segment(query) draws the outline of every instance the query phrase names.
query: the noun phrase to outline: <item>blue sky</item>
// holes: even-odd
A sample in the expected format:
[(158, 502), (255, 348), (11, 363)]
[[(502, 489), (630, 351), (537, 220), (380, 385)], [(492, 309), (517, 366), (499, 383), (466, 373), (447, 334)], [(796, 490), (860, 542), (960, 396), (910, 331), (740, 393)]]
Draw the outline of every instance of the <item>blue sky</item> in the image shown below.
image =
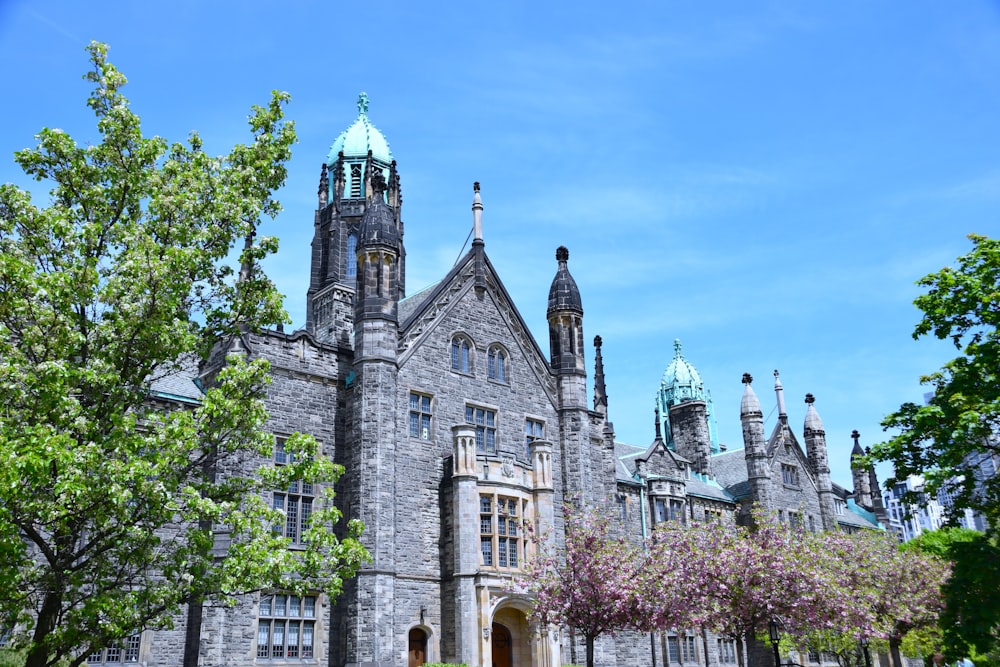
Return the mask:
[(303, 324), (309, 248), (320, 166), (337, 134), (355, 119), (358, 92), (371, 96), (370, 119), (387, 137), (401, 172), (410, 293), (439, 279), (457, 258), (471, 225), (472, 181), (482, 181), (486, 250), (545, 350), (545, 308), (558, 244), (570, 248), (570, 268), (583, 293), (585, 337), (603, 336), (611, 418), (621, 440), (642, 445), (652, 441), (653, 397), (678, 337), (712, 393), (723, 443), (740, 444), (740, 376), (749, 370), (767, 412), (774, 404), (772, 371), (780, 368), (792, 422), (800, 432), (808, 391), (825, 423), (835, 481), (848, 486), (852, 428), (870, 445), (882, 438), (879, 421), (902, 402), (922, 400), (918, 379), (954, 354), (944, 342), (912, 340), (917, 278), (948, 264), (971, 247), (965, 235), (1000, 233), (1000, 5), (976, 0), (812, 3), (686, 2), (309, 3), (299, 2), (0, 2), (0, 55), (5, 68), (5, 104), (0, 105), (0, 181), (27, 184), (10, 157), (43, 126), (60, 127), (82, 142), (97, 138), (87, 99), (85, 45), (93, 38), (111, 44), (110, 59), (131, 79), (126, 91), (147, 132), (178, 141), (197, 129), (213, 153), (247, 139), (245, 120), (250, 105), (267, 101), (270, 89), (289, 90), (299, 138), (281, 199), (286, 210), (263, 231), (281, 237), (281, 253), (268, 264), (297, 326)]

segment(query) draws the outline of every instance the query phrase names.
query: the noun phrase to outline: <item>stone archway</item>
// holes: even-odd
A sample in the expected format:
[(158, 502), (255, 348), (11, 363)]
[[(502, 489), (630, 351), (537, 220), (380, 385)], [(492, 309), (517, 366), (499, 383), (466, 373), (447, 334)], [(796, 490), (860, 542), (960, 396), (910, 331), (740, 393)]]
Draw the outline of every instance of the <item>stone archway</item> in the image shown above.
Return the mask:
[(493, 661), (493, 667), (531, 667), (536, 664), (533, 654), (531, 629), (527, 621), (525, 611), (513, 606), (502, 605), (494, 614), (491, 632), (491, 638)]

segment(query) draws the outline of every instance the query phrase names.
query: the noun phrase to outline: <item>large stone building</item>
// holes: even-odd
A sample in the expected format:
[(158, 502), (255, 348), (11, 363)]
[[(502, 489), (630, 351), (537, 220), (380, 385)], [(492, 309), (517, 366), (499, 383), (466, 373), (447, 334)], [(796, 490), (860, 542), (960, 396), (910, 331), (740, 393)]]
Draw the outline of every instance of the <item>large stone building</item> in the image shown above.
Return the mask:
[[(617, 443), (609, 416), (600, 338), (595, 338), (594, 403), (587, 396), (583, 299), (570, 271), (568, 249), (558, 247), (548, 302), (548, 350), (544, 350), (532, 335), (487, 255), (478, 183), (472, 205), (474, 234), (471, 248), (436, 285), (408, 296), (400, 174), (384, 136), (370, 123), (364, 95), (355, 122), (336, 139), (320, 176), (305, 329), (250, 334), (232, 342), (249, 355), (269, 358), (274, 378), (267, 395), (279, 464), (282, 438), (296, 431), (310, 432), (346, 471), (337, 492), (346, 519), (360, 519), (366, 526), (363, 539), (373, 558), (333, 604), (320, 595), (297, 598), (276, 592), (246, 597), (236, 608), (204, 606), (179, 619), (177, 630), (145, 634), (127, 655), (150, 664), (175, 665), (186, 652), (205, 666), (302, 663), (336, 666), (397, 667), (441, 661), (500, 667), (549, 667), (583, 661), (582, 644), (568, 633), (534, 627), (527, 619), (530, 601), (508, 591), (529, 550), (520, 527), (522, 519), (560, 535), (562, 502), (570, 497), (609, 509), (634, 539), (642, 539), (659, 521), (744, 520), (754, 500), (811, 529), (876, 527), (871, 487), (863, 499), (831, 482), (823, 424), (808, 396), (801, 445), (786, 414), (783, 389), (774, 372), (779, 419), (770, 437), (765, 434), (763, 412), (748, 375), (742, 405), (744, 446), (724, 448), (718, 443), (710, 395), (678, 344), (657, 396), (656, 434), (648, 448)], [(670, 633), (602, 639), (596, 655), (599, 665), (725, 664), (736, 661), (733, 642)], [(287, 514), (286, 536), (297, 539), (313, 498), (305, 486), (273, 499)], [(197, 398), (182, 382), (162, 389), (164, 396)], [(101, 652), (92, 662), (112, 662)]]

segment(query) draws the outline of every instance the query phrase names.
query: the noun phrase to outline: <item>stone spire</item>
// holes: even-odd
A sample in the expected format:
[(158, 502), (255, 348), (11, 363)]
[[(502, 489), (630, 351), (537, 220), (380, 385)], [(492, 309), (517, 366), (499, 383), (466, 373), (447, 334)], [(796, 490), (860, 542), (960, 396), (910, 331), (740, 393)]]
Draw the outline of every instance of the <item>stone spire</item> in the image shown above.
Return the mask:
[(745, 458), (752, 501), (767, 511), (773, 510), (770, 471), (764, 429), (764, 420), (759, 400), (752, 388), (753, 377), (748, 373), (744, 373), (742, 380), (745, 388), (741, 401), (741, 419), (745, 452)]
[(324, 162), (321, 167), (321, 175), (318, 188), (318, 206), (320, 210), (328, 204), (329, 187), (328, 170), (327, 163)]
[(869, 471), (862, 461), (865, 453), (859, 442), (860, 438), (860, 434), (857, 430), (853, 430), (851, 436), (854, 442), (851, 457), (851, 461), (852, 477), (854, 485), (854, 494), (855, 502), (860, 506), (871, 511), (873, 509), (872, 494)]
[(482, 221), (483, 206), (480, 191), (480, 184), (477, 180), (474, 184), (474, 194), (472, 207), (473, 217), (473, 228), (474, 236), (472, 246), (474, 255), (475, 273), (474, 286), (478, 294), (482, 295), (486, 288), (485, 258)]
[(804, 437), (810, 466), (816, 479), (821, 518), (824, 530), (835, 530), (836, 524), (832, 486), (824, 428), (818, 412), (814, 408), (814, 398), (811, 393), (806, 395), (805, 400), (807, 407), (806, 416), (804, 422)]
[(600, 413), (603, 417), (607, 417), (608, 400), (606, 391), (602, 352), (602, 338), (598, 335), (594, 337), (595, 357), (594, 396), (594, 411)]
[(775, 368), (774, 373), (775, 382), (774, 389), (776, 394), (779, 416), (779, 420), (783, 423), (787, 423), (787, 415), (782, 384), (780, 383), (779, 371)]
[[(889, 522), (888, 513), (884, 504), (880, 486), (874, 465), (870, 465), (868, 470), (872, 501), (872, 510), (875, 514), (879, 522), (888, 528)], [(865, 448), (865, 455), (870, 454), (870, 448)]]

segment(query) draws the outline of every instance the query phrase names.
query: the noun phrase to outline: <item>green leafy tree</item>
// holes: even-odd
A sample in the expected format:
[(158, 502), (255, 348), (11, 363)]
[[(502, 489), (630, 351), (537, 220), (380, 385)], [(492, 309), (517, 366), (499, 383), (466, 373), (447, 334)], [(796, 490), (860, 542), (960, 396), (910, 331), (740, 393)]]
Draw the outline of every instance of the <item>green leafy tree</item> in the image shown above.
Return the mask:
[[(274, 442), (264, 429), (267, 415), (262, 401), (269, 374), (266, 361), (220, 352), (219, 342), (286, 320), (279, 294), (259, 268), (259, 261), (277, 248), (275, 239), (256, 236), (257, 226), (281, 209), (271, 194), (284, 183), (295, 128), (282, 117), (287, 94), (275, 93), (266, 107), (254, 107), (248, 119), (253, 140), (222, 157), (207, 156), (196, 133), (184, 144), (146, 137), (121, 90), (126, 78), (107, 60), (107, 47), (92, 42), (89, 106), (96, 115), (100, 141), (81, 146), (59, 129), (42, 129), (35, 148), (18, 152), (14, 159), (31, 178), (51, 184), (49, 206), (36, 207), (29, 194), (11, 185), (0, 186), (0, 614), (0, 626), (21, 628), (27, 667), (83, 663), (88, 653), (144, 629), (166, 626), (184, 604), (271, 588), (323, 590), (334, 597), (368, 555), (357, 540), (361, 526), (353, 522), (336, 538), (331, 526), (341, 517), (333, 504), (332, 484), (342, 471), (319, 452), (313, 438), (295, 435), (285, 445), (295, 461), (282, 467), (268, 466)], [(324, 485), (304, 538), (306, 549), (294, 551), (272, 529), (283, 517), (265, 501), (268, 490), (286, 488), (296, 479)], [(206, 389), (198, 404), (184, 409), (151, 401), (151, 384), (209, 356), (214, 347), (216, 366), (203, 377)], [(228, 260), (242, 244), (237, 272)]]
[(922, 534), (904, 546), (905, 549), (931, 553), (952, 563), (951, 576), (944, 587), (945, 608), (940, 619), (945, 658), (951, 663), (963, 657), (973, 657), (978, 665), (990, 653), (994, 664), (997, 660), (1000, 611), (1000, 598), (997, 594), (997, 583), (1000, 579), (1000, 551), (995, 534), (989, 535), (973, 530), (958, 528), (947, 528)]
[(970, 508), (984, 513), (994, 526), (1000, 516), (1000, 476), (984, 479), (977, 477), (977, 464), (984, 457), (1000, 457), (1000, 271), (1000, 241), (970, 234), (974, 246), (972, 251), (958, 258), (958, 267), (946, 267), (921, 279), (918, 284), (929, 289), (914, 301), (923, 314), (913, 333), (915, 339), (928, 335), (950, 340), (961, 353), (937, 371), (920, 379), (932, 389), (932, 397), (926, 405), (906, 403), (883, 420), (885, 429), (899, 429), (898, 435), (874, 447), (871, 456), (877, 460), (891, 461), (895, 468), (895, 478), (888, 480), (887, 485), (914, 475), (923, 475), (927, 483), (925, 491), (933, 495), (942, 487), (952, 491), (956, 508)]

